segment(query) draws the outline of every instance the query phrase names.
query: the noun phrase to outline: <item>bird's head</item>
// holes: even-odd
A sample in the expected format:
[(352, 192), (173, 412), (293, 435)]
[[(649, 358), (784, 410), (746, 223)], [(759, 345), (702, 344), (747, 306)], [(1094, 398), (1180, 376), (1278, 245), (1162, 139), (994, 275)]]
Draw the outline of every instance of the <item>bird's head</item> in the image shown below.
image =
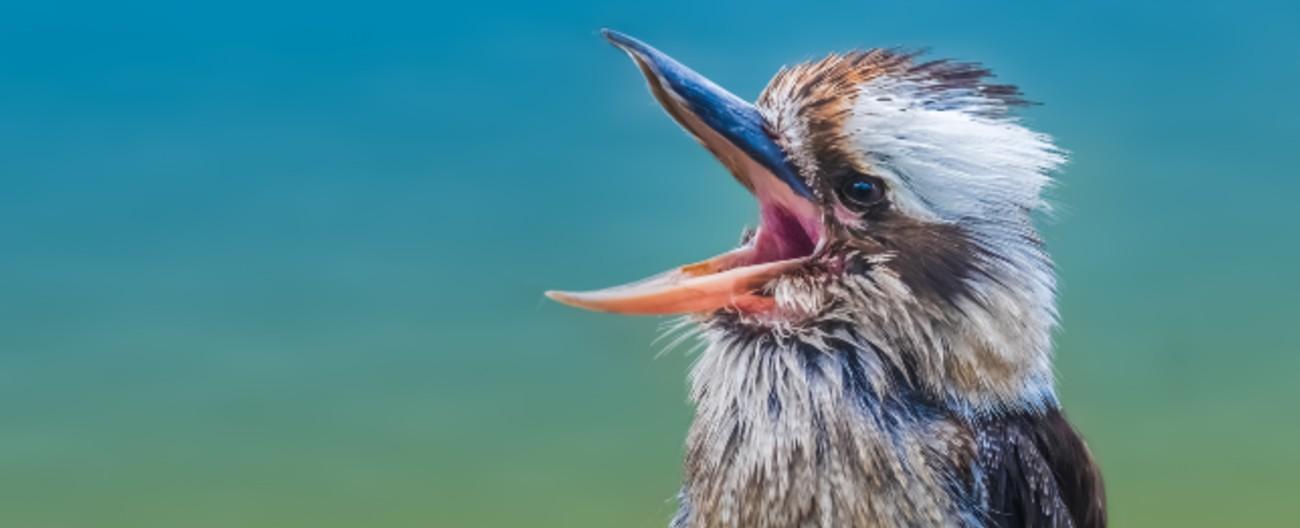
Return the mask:
[(744, 101), (647, 44), (618, 32), (604, 31), (606, 38), (633, 58), (665, 111), (712, 153), (758, 201), (761, 221), (737, 249), (631, 284), (590, 292), (547, 292), (556, 301), (587, 309), (628, 314), (692, 314), (714, 343), (734, 348), (780, 346), (828, 351), (869, 346), (905, 376), (944, 395), (957, 391), (975, 404), (1025, 400), (1025, 391), (1050, 392), (1050, 337), (1055, 321), (1053, 270), (1032, 225), (1032, 213), (1046, 206), (1040, 195), (1063, 156), (1047, 137), (1023, 127), (1010, 111), (1022, 102), (1015, 87), (988, 83), (989, 72), (975, 64), (944, 61), (919, 62), (915, 53), (879, 49), (838, 55), (780, 70), (754, 105)]

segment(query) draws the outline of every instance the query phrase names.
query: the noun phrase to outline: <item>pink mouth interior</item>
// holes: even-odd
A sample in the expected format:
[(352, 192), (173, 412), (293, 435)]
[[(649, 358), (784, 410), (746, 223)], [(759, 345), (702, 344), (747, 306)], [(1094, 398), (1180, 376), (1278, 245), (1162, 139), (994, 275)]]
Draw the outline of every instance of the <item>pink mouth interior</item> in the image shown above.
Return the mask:
[(560, 302), (585, 309), (629, 314), (656, 315), (699, 312), (703, 313), (729, 307), (747, 313), (764, 313), (779, 309), (774, 291), (768, 291), (766, 285), (783, 274), (802, 267), (817, 250), (824, 235), (817, 209), (810, 201), (793, 197), (772, 198), (772, 194), (762, 193), (759, 197), (761, 223), (754, 237), (744, 246), (709, 259), (676, 268), (652, 277), (621, 286), (586, 292), (547, 292), (548, 296)]
[(761, 208), (761, 225), (749, 247), (748, 257), (743, 265), (752, 265), (806, 257), (812, 255), (816, 248), (820, 238), (820, 226), (818, 220), (811, 218), (804, 218), (774, 203), (762, 203)]

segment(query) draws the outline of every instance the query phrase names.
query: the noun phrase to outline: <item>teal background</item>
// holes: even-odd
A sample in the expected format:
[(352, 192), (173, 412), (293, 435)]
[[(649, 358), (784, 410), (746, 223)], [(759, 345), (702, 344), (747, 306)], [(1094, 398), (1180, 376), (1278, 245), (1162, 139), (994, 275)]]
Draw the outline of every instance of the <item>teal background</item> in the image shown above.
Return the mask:
[(1300, 15), (1288, 4), (1193, 2), (1142, 4), (776, 2), (675, 2), (337, 3), (15, 3), (0, 9), (0, 527), (610, 527), (662, 527), (671, 513), (686, 425), (684, 349), (655, 358), (658, 321), (582, 313), (544, 301), (543, 289), (600, 287), (638, 277), (728, 248), (755, 213), (746, 193), (662, 114), (628, 60), (597, 37), (604, 25), (641, 37), (749, 99), (778, 67), (855, 46), (930, 46), (936, 55), (983, 61), (1042, 104), (1026, 117), (1074, 153), (1054, 195), (1063, 212), (1043, 228), (1063, 274), (1059, 369), (1061, 395), (1104, 466), (1115, 526), (1295, 526), (1300, 460), (1298, 164), (1300, 128)]

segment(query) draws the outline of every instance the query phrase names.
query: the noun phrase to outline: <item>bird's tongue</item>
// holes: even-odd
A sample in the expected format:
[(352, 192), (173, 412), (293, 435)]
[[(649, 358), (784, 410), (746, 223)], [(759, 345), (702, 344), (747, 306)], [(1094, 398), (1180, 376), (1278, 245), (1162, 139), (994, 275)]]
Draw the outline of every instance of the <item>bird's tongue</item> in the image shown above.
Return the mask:
[(639, 281), (604, 289), (585, 292), (549, 291), (546, 296), (563, 303), (590, 310), (635, 315), (657, 315), (711, 311), (728, 307), (747, 312), (763, 312), (773, 306), (772, 298), (759, 294), (759, 290), (770, 280), (805, 263), (814, 251), (820, 237), (818, 220), (793, 213), (775, 204), (762, 203), (762, 223), (751, 241), (743, 247), (700, 262), (679, 267)]

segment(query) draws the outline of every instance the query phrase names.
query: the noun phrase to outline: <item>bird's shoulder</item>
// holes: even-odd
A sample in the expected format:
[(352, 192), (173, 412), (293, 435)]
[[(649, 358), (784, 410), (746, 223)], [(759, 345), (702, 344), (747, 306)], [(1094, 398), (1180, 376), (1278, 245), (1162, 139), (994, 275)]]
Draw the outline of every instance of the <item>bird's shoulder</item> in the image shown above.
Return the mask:
[(1054, 408), (1043, 412), (1009, 414), (983, 420), (977, 425), (980, 446), (979, 463), (986, 478), (985, 487), (988, 499), (989, 526), (1003, 528), (1024, 527), (1071, 528), (1104, 528), (1107, 522), (1104, 492), (1101, 475), (1085, 442), (1059, 409)]

